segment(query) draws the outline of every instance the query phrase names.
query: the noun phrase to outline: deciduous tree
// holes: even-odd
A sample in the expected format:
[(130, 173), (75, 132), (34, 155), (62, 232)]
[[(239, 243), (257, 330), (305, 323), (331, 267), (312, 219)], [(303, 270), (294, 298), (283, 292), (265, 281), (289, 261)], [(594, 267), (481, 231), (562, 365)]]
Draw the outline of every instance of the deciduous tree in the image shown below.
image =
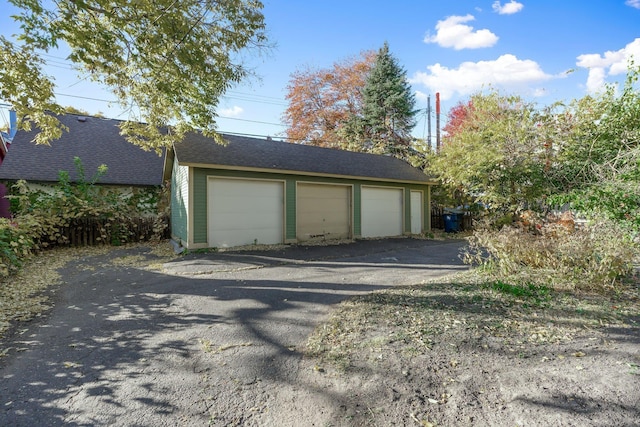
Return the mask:
[(291, 75), (286, 98), (290, 103), (283, 116), (283, 120), (289, 126), (286, 131), (288, 139), (292, 142), (331, 147), (350, 148), (345, 146), (339, 135), (339, 131), (344, 125), (346, 120), (353, 115), (362, 114), (362, 90), (376, 54), (372, 51), (365, 51), (358, 56), (334, 63), (331, 69), (318, 69), (306, 68), (295, 72)]
[(430, 170), (441, 178), (442, 182), (453, 191), (463, 192), (475, 200), (503, 212), (514, 212), (520, 207), (536, 203), (546, 193), (547, 183), (545, 172), (545, 149), (536, 125), (540, 118), (534, 105), (526, 102), (518, 96), (506, 96), (494, 91), (488, 94), (477, 94), (471, 97), (470, 103), (474, 107), (466, 110), (464, 120), (456, 126), (455, 132), (447, 138), (448, 143), (443, 145), (431, 163)]
[(598, 95), (589, 95), (570, 103), (562, 113), (555, 115), (553, 121), (549, 121), (548, 126), (554, 130), (553, 146), (555, 160), (552, 171), (556, 190), (552, 199), (556, 203), (570, 202), (573, 208), (593, 217), (603, 217), (614, 220), (638, 232), (640, 228), (640, 93), (637, 87), (640, 68), (630, 63), (626, 81), (622, 88), (611, 85)]
[[(265, 47), (264, 21), (261, 2), (254, 0), (88, 0), (84, 1), (62, 0), (51, 2), (40, 0), (9, 0), (22, 11), (15, 19), (21, 24), (21, 32), (14, 41), (0, 36), (0, 98), (10, 103), (17, 111), (22, 129), (34, 124), (42, 130), (36, 139), (36, 143), (46, 143), (61, 135), (62, 130), (58, 121), (46, 112), (60, 113), (64, 110), (54, 99), (54, 85), (52, 79), (44, 74), (42, 55), (61, 45), (67, 45), (70, 51), (69, 58), (81, 73), (109, 89), (122, 106), (129, 109), (132, 121), (123, 123), (122, 132), (132, 141), (144, 147), (157, 149), (178, 140), (188, 131), (196, 129), (216, 138), (216, 110), (219, 99), (228, 88), (248, 75), (248, 70), (239, 59), (243, 49)], [(162, 131), (167, 125), (171, 125), (169, 133)]]
[(445, 134), (444, 139), (445, 144), (449, 137), (453, 137), (467, 125), (467, 119), (473, 109), (473, 105), (471, 101), (465, 102), (467, 103), (460, 102), (450, 110), (447, 116), (447, 123), (442, 129)]
[(572, 209), (595, 220), (608, 219), (636, 233), (640, 230), (640, 95), (637, 84), (640, 74), (640, 68), (630, 63), (625, 84), (621, 87), (610, 85), (600, 94), (586, 96), (565, 104), (559, 103), (540, 109), (517, 96), (508, 96), (494, 92), (473, 95), (468, 104), (471, 108), (459, 108), (447, 140), (429, 167), (452, 191), (463, 192), (478, 201), (505, 212), (513, 212), (522, 206), (546, 208), (560, 207), (568, 203)]

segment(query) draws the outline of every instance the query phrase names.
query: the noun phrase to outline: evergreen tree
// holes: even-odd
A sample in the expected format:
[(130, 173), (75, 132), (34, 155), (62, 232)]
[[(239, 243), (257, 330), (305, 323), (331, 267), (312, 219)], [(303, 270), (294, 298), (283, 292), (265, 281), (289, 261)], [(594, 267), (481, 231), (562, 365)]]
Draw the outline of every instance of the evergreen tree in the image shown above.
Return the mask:
[(384, 152), (392, 152), (399, 146), (409, 146), (411, 139), (411, 131), (415, 125), (415, 98), (406, 77), (406, 72), (390, 53), (388, 44), (386, 41), (379, 51), (373, 66), (366, 81), (363, 91), (363, 120), (367, 139)]

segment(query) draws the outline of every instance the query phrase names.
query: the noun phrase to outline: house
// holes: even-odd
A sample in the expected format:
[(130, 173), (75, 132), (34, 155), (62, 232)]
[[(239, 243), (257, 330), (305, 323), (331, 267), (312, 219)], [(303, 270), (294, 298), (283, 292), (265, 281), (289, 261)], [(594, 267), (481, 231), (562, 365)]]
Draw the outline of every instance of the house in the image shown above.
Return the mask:
[(0, 131), (0, 165), (1, 165), (5, 157), (17, 130), (17, 118), (16, 111), (10, 109), (9, 114), (9, 123), (7, 132)]
[(68, 171), (72, 183), (78, 179), (74, 158), (79, 157), (82, 162), (87, 179), (93, 176), (100, 165), (106, 164), (109, 170), (100, 178), (99, 184), (104, 185), (146, 187), (159, 186), (163, 183), (162, 179), (164, 159), (154, 152), (145, 151), (125, 140), (118, 127), (121, 121), (117, 120), (71, 114), (57, 116), (61, 123), (68, 128), (68, 132), (63, 132), (62, 137), (51, 142), (51, 146), (37, 145), (33, 142), (38, 130), (15, 132), (10, 149), (0, 167), (0, 181), (10, 181), (25, 180), (30, 183), (51, 184), (58, 182), (59, 171)]
[(11, 217), (8, 200), (4, 196), (8, 191), (2, 182), (10, 184), (19, 180), (25, 180), (32, 189), (49, 191), (50, 187), (59, 182), (59, 171), (65, 171), (69, 173), (70, 182), (77, 182), (79, 177), (73, 158), (78, 157), (82, 163), (86, 180), (90, 180), (96, 173), (100, 165), (105, 164), (109, 170), (99, 178), (98, 185), (114, 188), (125, 194), (130, 194), (135, 189), (153, 194), (162, 184), (164, 158), (153, 152), (145, 151), (125, 140), (118, 127), (121, 122), (117, 120), (71, 114), (57, 116), (61, 123), (68, 128), (68, 132), (63, 132), (62, 137), (51, 142), (51, 145), (37, 145), (33, 142), (38, 130), (24, 131), (17, 131), (13, 136), (10, 147), (0, 165), (0, 217)]
[(430, 187), (436, 182), (421, 171), (394, 157), (352, 152), (234, 135), (222, 135), (227, 145), (221, 145), (199, 134), (189, 134), (182, 142), (175, 144), (166, 156), (165, 179), (171, 179), (171, 223), (172, 237), (188, 249), (216, 247), (220, 248), (254, 244), (273, 244), (349, 238), (381, 237), (420, 234), (430, 230)]

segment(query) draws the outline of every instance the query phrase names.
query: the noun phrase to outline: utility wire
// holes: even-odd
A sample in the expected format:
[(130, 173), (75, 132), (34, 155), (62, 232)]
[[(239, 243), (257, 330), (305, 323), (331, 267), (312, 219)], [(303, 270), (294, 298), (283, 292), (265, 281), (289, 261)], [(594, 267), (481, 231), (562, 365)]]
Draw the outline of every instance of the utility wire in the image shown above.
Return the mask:
[[(274, 123), (254, 120), (225, 116), (220, 115), (216, 117), (223, 119), (241, 121), (262, 124), (271, 125), (275, 126), (286, 127), (286, 126), (280, 123)], [(89, 100), (103, 102), (114, 103), (118, 101), (101, 99), (96, 98), (60, 93), (55, 92), (55, 95)]]
[[(281, 98), (245, 92), (228, 90), (223, 97), (224, 98), (263, 104), (270, 105), (274, 105), (287, 106), (288, 104), (285, 100)], [(49, 59), (45, 59), (45, 64), (51, 67), (76, 71), (77, 69), (72, 62), (67, 59), (47, 54), (42, 54), (40, 55), (45, 56), (60, 60), (60, 61)], [(89, 77), (88, 75), (77, 80), (77, 81), (66, 87), (67, 89), (87, 80)], [(103, 100), (94, 99), (98, 102)], [(109, 103), (114, 101), (105, 101)]]

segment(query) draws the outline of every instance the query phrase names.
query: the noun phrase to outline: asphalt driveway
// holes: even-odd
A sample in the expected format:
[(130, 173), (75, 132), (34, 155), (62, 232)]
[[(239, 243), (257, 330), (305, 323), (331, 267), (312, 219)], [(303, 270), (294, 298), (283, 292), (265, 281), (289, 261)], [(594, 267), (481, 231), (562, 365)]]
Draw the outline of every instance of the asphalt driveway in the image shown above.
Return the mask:
[[(465, 268), (457, 256), (464, 242), (408, 239), (367, 240), (338, 246), (295, 246), (273, 251), (191, 254), (150, 270), (154, 256), (144, 248), (114, 250), (111, 254), (74, 261), (62, 271), (65, 283), (57, 292), (55, 308), (44, 319), (29, 325), (8, 344), (20, 350), (0, 362), (0, 426), (100, 425), (318, 425), (312, 419), (306, 422), (277, 410), (302, 397), (312, 402), (313, 395), (328, 392), (311, 388), (297, 380), (303, 357), (301, 351), (310, 332), (329, 315), (332, 306), (348, 297), (392, 286), (415, 284)], [(137, 259), (136, 264), (118, 263), (118, 259)]]

